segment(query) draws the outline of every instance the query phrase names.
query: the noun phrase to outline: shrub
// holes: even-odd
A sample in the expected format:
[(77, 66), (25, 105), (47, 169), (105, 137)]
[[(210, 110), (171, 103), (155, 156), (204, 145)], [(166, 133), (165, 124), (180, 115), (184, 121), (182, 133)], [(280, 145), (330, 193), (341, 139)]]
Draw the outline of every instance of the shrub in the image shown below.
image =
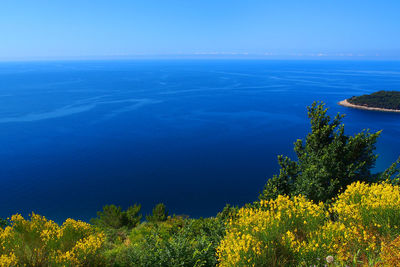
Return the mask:
[(355, 182), (347, 187), (346, 191), (339, 195), (329, 207), (329, 214), (322, 204), (317, 205), (301, 196), (291, 198), (284, 196), (278, 196), (277, 200), (261, 201), (257, 208), (244, 208), (239, 211), (237, 219), (231, 219), (228, 224), (227, 234), (220, 244), (218, 250), (219, 266), (306, 266), (324, 264), (328, 255), (330, 263), (342, 266), (372, 266), (376, 264), (384, 266), (390, 266), (400, 258), (400, 188), (387, 183), (375, 183), (370, 185), (363, 182)]
[(121, 207), (113, 205), (107, 205), (103, 207), (103, 211), (97, 212), (97, 218), (91, 219), (91, 223), (102, 228), (115, 229), (119, 229), (123, 227), (127, 227), (129, 229), (136, 227), (140, 223), (142, 216), (140, 213), (141, 207), (140, 203), (139, 205), (135, 204), (136, 205), (130, 207), (125, 211), (122, 210)]
[(277, 200), (261, 201), (259, 208), (243, 208), (239, 210), (237, 219), (228, 221), (228, 229), (225, 237), (221, 242), (218, 248), (219, 266), (284, 266), (294, 264), (297, 258), (296, 251), (291, 249), (293, 242), (302, 242), (307, 240), (309, 234), (316, 230), (323, 224), (326, 219), (327, 214), (322, 203), (317, 205), (302, 196), (297, 196), (291, 199), (286, 196), (278, 196)]
[(25, 265), (32, 266), (77, 266), (100, 265), (102, 263), (100, 255), (104, 240), (104, 235), (96, 231), (93, 227), (86, 223), (69, 219), (61, 226), (50, 220), (42, 216), (32, 213), (29, 220), (24, 219), (21, 215), (17, 214), (12, 216), (10, 222), (12, 224), (4, 229), (0, 229), (0, 260), (1, 264), (10, 266), (15, 265), (21, 266)]
[(109, 266), (194, 266), (215, 266), (217, 262), (216, 255), (216, 249), (225, 231), (225, 227), (223, 222), (215, 218), (197, 219), (185, 219), (177, 215), (162, 222), (152, 223), (145, 222), (132, 230), (131, 233), (126, 241), (115, 246), (105, 253)]
[(239, 209), (237, 206), (232, 206), (229, 204), (227, 204), (223, 209), (222, 211), (217, 214), (217, 218), (220, 220), (225, 221), (229, 219), (235, 218)]
[(388, 248), (393, 247), (392, 241), (400, 235), (400, 191), (398, 186), (393, 186), (387, 183), (375, 183), (370, 185), (363, 182), (357, 182), (348, 186), (346, 190), (336, 198), (330, 210), (334, 216), (334, 220), (328, 222), (317, 231), (314, 232), (311, 236), (309, 244), (303, 244), (299, 249), (305, 251), (313, 244), (318, 244), (323, 250), (319, 252), (321, 257), (325, 255), (335, 255), (336, 261), (341, 264), (346, 265), (354, 264), (369, 265), (379, 262), (381, 250), (385, 244), (392, 244)]
[(123, 218), (123, 213), (121, 207), (118, 207), (114, 205), (107, 205), (103, 207), (103, 211), (101, 211), (97, 212), (97, 218), (91, 220), (91, 223), (101, 227), (104, 227), (117, 229), (122, 227), (124, 219)]
[(298, 252), (298, 262), (305, 264), (315, 264), (316, 259), (325, 259), (328, 255), (334, 256), (335, 262), (341, 266), (348, 265), (356, 265), (361, 262), (364, 265), (377, 258), (377, 251), (378, 241), (376, 236), (372, 233), (367, 231), (362, 224), (353, 224), (347, 225), (341, 222), (328, 221), (328, 222), (312, 233), (310, 233), (308, 241), (296, 243), (291, 247)]
[(152, 213), (151, 215), (147, 215), (146, 218), (147, 221), (152, 222), (161, 222), (167, 220), (168, 214), (168, 212), (165, 205), (163, 203), (159, 203), (153, 208)]
[(391, 242), (383, 244), (382, 247), (380, 257), (381, 261), (376, 265), (381, 266), (391, 266), (396, 267), (400, 266), (400, 236)]
[(124, 226), (125, 224), (128, 228), (129, 229), (133, 228), (140, 224), (140, 223), (142, 216), (140, 213), (141, 207), (140, 203), (139, 205), (134, 204), (136, 205), (132, 206), (131, 206), (125, 211), (124, 216)]
[(339, 222), (342, 222), (347, 225), (354, 224), (362, 224), (368, 231), (373, 232), (380, 236), (384, 236), (390, 238), (396, 238), (400, 233), (400, 190), (399, 186), (394, 186), (387, 183), (375, 183), (370, 185), (361, 182), (357, 182), (347, 187), (346, 191), (339, 195), (332, 207), (332, 211), (337, 215)]

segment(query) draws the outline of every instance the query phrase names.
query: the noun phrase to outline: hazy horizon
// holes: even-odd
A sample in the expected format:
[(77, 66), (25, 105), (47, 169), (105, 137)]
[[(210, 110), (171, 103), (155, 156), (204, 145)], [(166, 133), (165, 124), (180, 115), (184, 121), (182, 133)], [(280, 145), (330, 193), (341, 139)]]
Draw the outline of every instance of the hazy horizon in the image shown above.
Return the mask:
[(400, 36), (398, 32), (400, 22), (397, 17), (400, 3), (396, 1), (350, 1), (339, 0), (331, 3), (313, 0), (306, 3), (290, 0), (276, 2), (262, 1), (196, 1), (184, 2), (175, 0), (165, 1), (121, 1), (111, 2), (102, 0), (94, 2), (74, 1), (24, 1), (3, 1), (0, 13), (0, 28), (2, 40), (0, 44), (0, 61), (29, 60), (82, 59), (169, 58), (225, 58), (266, 59), (325, 59), (400, 60)]
[(217, 61), (231, 60), (256, 61), (320, 61), (330, 62), (328, 61), (358, 61), (362, 62), (377, 61), (388, 62), (392, 61), (395, 62), (400, 61), (400, 57), (366, 56), (326, 56), (328, 55), (321, 56), (309, 56), (279, 55), (275, 56), (251, 55), (253, 54), (245, 55), (214, 55), (210, 54), (204, 55), (188, 54), (184, 55), (174, 54), (169, 55), (138, 55), (116, 56), (85, 56), (55, 57), (28, 57), (0, 58), (0, 63), (46, 62), (60, 62), (101, 61), (108, 61), (112, 62), (125, 61), (181, 61), (189, 60), (200, 61), (206, 60)]

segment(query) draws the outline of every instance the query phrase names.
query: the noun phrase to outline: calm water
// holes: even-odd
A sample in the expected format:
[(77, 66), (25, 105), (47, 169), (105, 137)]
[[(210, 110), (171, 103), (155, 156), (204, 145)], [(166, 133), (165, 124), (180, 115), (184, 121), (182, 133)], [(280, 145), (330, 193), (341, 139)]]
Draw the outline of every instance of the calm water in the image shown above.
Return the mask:
[(380, 90), (400, 90), (400, 62), (221, 61), (115, 61), (23, 63), (0, 63), (0, 216), (5, 217), (17, 212), (25, 214), (34, 211), (59, 221), (69, 217), (86, 220), (96, 215), (103, 205), (113, 203), (125, 207), (134, 203), (142, 203), (144, 212), (149, 212), (155, 203), (164, 202), (172, 213), (189, 215), (194, 217), (215, 215), (226, 203), (241, 204), (255, 200), (267, 179), (277, 171), (276, 155), (281, 154), (293, 155), (292, 144), (298, 138), (303, 138), (308, 131), (309, 124), (306, 115), (306, 106), (317, 100), (326, 101), (332, 114), (339, 112), (347, 114), (345, 121), (347, 133), (354, 133), (368, 127), (373, 130), (384, 129), (377, 148), (380, 155), (376, 169), (384, 169), (400, 155), (400, 114), (394, 114), (347, 109), (335, 104), (344, 98)]

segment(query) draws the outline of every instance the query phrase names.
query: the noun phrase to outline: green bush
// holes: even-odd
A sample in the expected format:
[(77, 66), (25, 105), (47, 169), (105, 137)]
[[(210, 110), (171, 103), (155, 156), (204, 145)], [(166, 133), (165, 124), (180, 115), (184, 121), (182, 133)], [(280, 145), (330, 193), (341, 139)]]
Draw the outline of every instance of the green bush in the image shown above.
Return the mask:
[(10, 220), (10, 225), (5, 228), (0, 228), (0, 266), (100, 266), (104, 264), (102, 253), (104, 246), (105, 237), (103, 233), (99, 232), (92, 226), (84, 222), (71, 219), (67, 219), (61, 226), (54, 222), (42, 216), (33, 213), (28, 220), (17, 214), (12, 216)]
[(165, 205), (163, 203), (159, 203), (153, 208), (152, 213), (151, 215), (147, 215), (146, 218), (147, 221), (152, 222), (161, 222), (167, 220), (168, 214), (168, 212)]
[(145, 222), (132, 230), (127, 240), (115, 246), (105, 253), (105, 256), (108, 260), (108, 265), (113, 266), (214, 266), (217, 264), (216, 253), (216, 249), (225, 232), (225, 226), (224, 222), (216, 218), (196, 219), (185, 219), (177, 215), (162, 222)]
[(122, 211), (121, 207), (118, 207), (114, 205), (107, 205), (103, 207), (103, 211), (99, 211), (97, 214), (98, 217), (91, 220), (91, 223), (102, 228), (106, 228), (119, 229), (123, 227), (127, 227), (129, 229), (136, 227), (140, 223), (142, 216), (140, 213), (141, 207), (140, 203), (139, 205), (135, 204), (134, 206), (129, 207), (126, 211)]

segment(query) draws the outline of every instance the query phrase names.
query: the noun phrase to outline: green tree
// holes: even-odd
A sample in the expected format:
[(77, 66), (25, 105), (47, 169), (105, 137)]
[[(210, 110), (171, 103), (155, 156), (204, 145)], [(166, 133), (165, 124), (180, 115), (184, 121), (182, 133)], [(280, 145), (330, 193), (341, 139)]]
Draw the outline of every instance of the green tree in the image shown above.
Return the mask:
[(165, 205), (163, 203), (159, 203), (153, 208), (152, 213), (151, 215), (147, 215), (146, 218), (147, 221), (152, 222), (159, 222), (166, 221), (168, 217), (168, 212)]
[(122, 210), (121, 207), (113, 205), (107, 205), (103, 207), (103, 211), (97, 212), (97, 218), (91, 219), (91, 223), (100, 227), (118, 229), (124, 227), (131, 228), (135, 227), (140, 223), (142, 216), (140, 213), (141, 205), (134, 204), (136, 205), (130, 207), (125, 211)]
[(98, 226), (108, 228), (113, 228), (117, 229), (122, 227), (124, 218), (123, 213), (121, 207), (113, 205), (105, 205), (107, 206), (103, 206), (103, 211), (101, 211), (97, 212), (97, 218), (91, 220), (91, 224), (92, 223)]
[(142, 216), (140, 213), (141, 209), (141, 205), (139, 204), (140, 205), (135, 204), (135, 205), (128, 208), (124, 213), (124, 225), (125, 225), (130, 229), (135, 227), (140, 224), (141, 218), (142, 220)]
[(345, 135), (344, 130), (344, 126), (341, 122), (343, 115), (338, 114), (332, 119), (327, 113), (328, 110), (323, 102), (314, 102), (308, 109), (308, 117), (311, 123), (311, 131), (304, 141), (300, 139), (294, 143), (294, 150), (297, 157), (297, 162), (281, 155), (277, 157), (280, 168), (279, 175), (274, 175), (267, 183), (259, 199), (269, 199), (277, 197), (278, 194), (293, 195), (301, 194), (314, 201), (326, 201), (331, 199), (343, 188), (355, 181), (375, 181), (377, 176), (371, 175), (371, 169), (374, 165), (377, 157), (373, 152), (375, 148), (375, 144), (381, 132), (371, 133), (368, 131), (363, 131), (353, 136)]

